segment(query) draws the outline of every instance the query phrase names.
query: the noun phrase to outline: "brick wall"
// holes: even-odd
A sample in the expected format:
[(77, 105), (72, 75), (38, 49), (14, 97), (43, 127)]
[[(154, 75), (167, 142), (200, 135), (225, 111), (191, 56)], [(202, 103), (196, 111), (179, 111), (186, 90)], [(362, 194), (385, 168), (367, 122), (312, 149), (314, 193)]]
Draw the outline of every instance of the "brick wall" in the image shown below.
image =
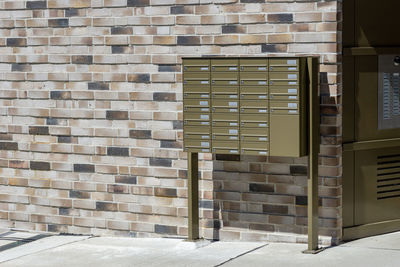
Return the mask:
[[(186, 154), (182, 152), (182, 111), (181, 58), (187, 56), (276, 56), (319, 55), (321, 64), (321, 105), (320, 212), (321, 234), (337, 238), (341, 237), (341, 108), (338, 55), (341, 41), (338, 33), (339, 1), (277, 0), (50, 0), (46, 1), (0, 1), (0, 150), (0, 226), (21, 229), (103, 235), (107, 234), (143, 236), (168, 235), (187, 235)], [(208, 238), (252, 240), (277, 237), (267, 234), (273, 232), (306, 234), (306, 158), (243, 157), (241, 162), (220, 156), (213, 159), (212, 154), (201, 154), (201, 215), (202, 235)]]

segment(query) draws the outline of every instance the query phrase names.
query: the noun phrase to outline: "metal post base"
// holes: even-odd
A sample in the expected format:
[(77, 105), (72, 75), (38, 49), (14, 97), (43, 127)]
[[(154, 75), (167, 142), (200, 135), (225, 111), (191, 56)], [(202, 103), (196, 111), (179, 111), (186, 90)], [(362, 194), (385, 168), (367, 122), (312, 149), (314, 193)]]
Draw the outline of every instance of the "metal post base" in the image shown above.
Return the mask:
[(180, 243), (178, 246), (181, 249), (196, 249), (204, 247), (209, 245), (210, 243), (211, 245), (211, 241), (204, 239), (200, 238), (200, 239), (191, 240), (187, 239)]
[(304, 254), (317, 254), (323, 251), (324, 250), (326, 249), (323, 247), (319, 248), (318, 248), (314, 250), (305, 250), (301, 252)]

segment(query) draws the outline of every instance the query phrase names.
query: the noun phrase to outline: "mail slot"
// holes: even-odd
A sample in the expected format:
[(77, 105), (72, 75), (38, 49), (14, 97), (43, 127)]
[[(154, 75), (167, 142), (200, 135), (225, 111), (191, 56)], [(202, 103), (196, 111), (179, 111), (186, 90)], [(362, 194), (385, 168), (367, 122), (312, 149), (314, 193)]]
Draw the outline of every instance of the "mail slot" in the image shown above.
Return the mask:
[(196, 148), (186, 147), (186, 145), (183, 146), (185, 146), (184, 151), (187, 151), (201, 153), (210, 153), (211, 151), (211, 149), (209, 148)]
[(191, 120), (184, 120), (184, 125), (191, 126), (210, 126), (210, 122), (208, 121)]
[(268, 59), (240, 59), (240, 71), (243, 72), (267, 72), (268, 70)]
[(209, 85), (210, 83), (210, 73), (206, 72), (202, 73), (200, 72), (196, 72), (190, 73), (190, 72), (184, 74), (184, 79), (183, 84), (186, 85)]
[(212, 82), (211, 82), (213, 86), (216, 85), (238, 85), (239, 83), (238, 81), (239, 77), (238, 73), (226, 72), (214, 72), (216, 73), (212, 73)]
[(268, 94), (268, 87), (266, 86), (241, 86), (240, 90), (240, 94)]
[(268, 108), (268, 101), (264, 100), (265, 101), (246, 100), (241, 100), (240, 103), (240, 107), (243, 108)]
[(254, 150), (242, 149), (241, 152), (242, 150), (241, 154), (245, 155), (258, 156), (268, 156), (268, 150)]
[(212, 93), (217, 94), (227, 94), (231, 95), (238, 94), (239, 92), (239, 87), (237, 86), (233, 86), (227, 85), (229, 86), (212, 86)]
[(269, 140), (268, 136), (248, 136), (242, 135), (241, 137), (241, 141), (250, 142), (268, 142)]
[(183, 62), (183, 71), (186, 72), (209, 72), (210, 70), (210, 60), (208, 59), (202, 59), (198, 58), (200, 59), (184, 59)]
[(210, 101), (208, 100), (186, 99), (184, 99), (184, 106), (187, 107), (208, 107), (210, 103)]
[(278, 67), (282, 66), (293, 67), (298, 67), (299, 65), (299, 59), (297, 58), (270, 58), (269, 61), (270, 71), (271, 69), (271, 67)]
[(210, 134), (211, 130), (211, 127), (207, 126), (186, 126), (184, 125), (183, 129), (185, 134), (200, 134), (198, 135), (205, 134)]
[(212, 124), (213, 128), (214, 126), (217, 127), (224, 127), (239, 126), (239, 121), (234, 122), (232, 121), (213, 121)]
[(269, 128), (241, 128), (240, 135), (247, 136), (269, 136)]
[(237, 127), (213, 127), (213, 135), (238, 135), (239, 133), (239, 128)]
[(256, 142), (242, 141), (241, 144), (241, 148), (244, 149), (251, 149), (264, 150), (268, 150), (269, 148), (269, 143), (267, 142)]
[(236, 72), (239, 70), (238, 66), (239, 60), (237, 59), (212, 59), (211, 62), (211, 70), (217, 72)]
[(239, 122), (239, 115), (236, 111), (236, 113), (213, 113), (212, 118), (213, 121), (228, 121)]
[(212, 104), (213, 107), (225, 107), (234, 108), (238, 108), (239, 104), (239, 102), (238, 100), (234, 100), (226, 99), (228, 100), (220, 99), (213, 99)]
[(208, 134), (184, 134), (185, 141), (186, 139), (197, 140), (207, 140), (211, 139), (211, 136)]
[(299, 91), (298, 86), (271, 86), (270, 89), (270, 97), (268, 98), (275, 100), (299, 100)]
[(240, 84), (243, 85), (268, 85), (268, 74), (267, 72), (261, 73), (254, 73), (250, 72), (246, 73), (246, 72), (240, 74)]
[(299, 85), (299, 73), (297, 72), (290, 72), (280, 73), (276, 72), (278, 73), (270, 73), (270, 80), (269, 84), (272, 85)]
[(190, 94), (189, 93), (208, 94), (210, 93), (210, 87), (208, 84), (207, 86), (201, 85), (184, 85), (183, 92), (184, 90), (184, 94), (186, 93)]
[(184, 93), (183, 97), (186, 99), (208, 99), (210, 96), (210, 94), (206, 93), (199, 93), (201, 94), (195, 93)]
[(240, 99), (245, 100), (264, 100), (268, 99), (268, 95), (266, 94), (241, 94), (240, 97)]
[(198, 120), (207, 121), (211, 119), (210, 113), (192, 113), (186, 112), (184, 115), (184, 120)]
[(267, 122), (269, 121), (269, 117), (268, 114), (262, 113), (264, 114), (241, 114), (240, 117), (240, 121), (243, 122)]
[(182, 109), (184, 109), (184, 113), (195, 113), (210, 112), (210, 108), (206, 107), (202, 108), (204, 107), (188, 107), (186, 106)]
[(213, 93), (212, 96), (213, 99), (239, 99), (239, 95), (237, 94), (217, 94)]
[(278, 101), (270, 101), (270, 113), (279, 114), (298, 114), (299, 107), (299, 103), (298, 102)]
[(186, 140), (185, 142), (185, 146), (188, 147), (193, 147), (210, 148), (211, 146), (211, 142), (208, 140)]
[(268, 126), (268, 122), (244, 122), (242, 120), (240, 124), (241, 128), (267, 128)]
[(212, 110), (213, 113), (238, 113), (239, 111), (239, 109), (237, 108), (229, 108), (217, 107), (213, 107)]
[(239, 149), (212, 149), (212, 152), (216, 154), (239, 154)]
[(246, 113), (253, 114), (266, 114), (270, 111), (269, 110), (268, 108), (240, 108), (240, 112), (241, 114), (243, 113), (248, 114)]
[(237, 140), (237, 141), (239, 140), (239, 136), (237, 135), (230, 136), (220, 135), (213, 135), (212, 139), (215, 140), (233, 141)]

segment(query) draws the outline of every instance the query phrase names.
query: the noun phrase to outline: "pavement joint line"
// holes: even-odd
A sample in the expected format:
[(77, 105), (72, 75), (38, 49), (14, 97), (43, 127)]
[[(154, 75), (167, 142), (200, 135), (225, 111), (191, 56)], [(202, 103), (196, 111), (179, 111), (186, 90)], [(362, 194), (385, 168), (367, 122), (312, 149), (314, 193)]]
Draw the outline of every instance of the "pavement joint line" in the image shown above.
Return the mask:
[[(92, 238), (92, 236), (90, 236), (86, 239), (73, 241), (63, 244), (49, 248), (45, 248), (41, 250), (40, 250), (30, 253), (23, 255), (10, 259), (0, 262), (0, 264), (1, 264), (17, 259), (27, 256), (39, 253), (47, 250), (56, 248), (71, 244), (82, 241)], [(52, 235), (47, 236), (50, 237), (54, 235)], [(33, 243), (31, 242), (30, 242), (26, 244)], [(39, 240), (34, 240), (37, 241)], [(56, 234), (55, 236), (57, 236)]]
[(399, 251), (400, 253), (400, 247), (399, 249), (385, 248), (370, 247), (354, 246), (346, 245), (342, 245), (344, 246), (339, 246), (337, 247), (353, 248), (362, 248), (374, 250), (382, 250), (395, 251)]
[(227, 260), (221, 263), (214, 266), (214, 267), (218, 267), (223, 265), (236, 259), (238, 259), (238, 258), (250, 253), (267, 246), (269, 245), (269, 243), (265, 243), (267, 244), (262, 245), (247, 251), (242, 253)]

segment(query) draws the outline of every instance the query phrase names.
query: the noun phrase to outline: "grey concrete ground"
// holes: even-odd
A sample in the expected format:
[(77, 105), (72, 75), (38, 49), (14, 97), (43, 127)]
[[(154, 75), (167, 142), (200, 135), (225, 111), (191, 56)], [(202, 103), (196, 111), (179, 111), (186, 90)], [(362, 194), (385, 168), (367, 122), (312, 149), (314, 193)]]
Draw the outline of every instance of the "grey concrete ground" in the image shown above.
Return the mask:
[(400, 266), (400, 232), (367, 238), (351, 242), (338, 246), (329, 248), (317, 255), (308, 255), (300, 253), (307, 245), (297, 244), (253, 242), (223, 242), (203, 243), (197, 248), (191, 243), (178, 239), (145, 239), (110, 237), (100, 237), (92, 238), (85, 236), (51, 236), (0, 252), (0, 266), (33, 266), (55, 266), (59, 267), (66, 266), (94, 266), (98, 267), (107, 266), (191, 266), (287, 266), (349, 266), (353, 267), (362, 266), (390, 266), (396, 267)]

